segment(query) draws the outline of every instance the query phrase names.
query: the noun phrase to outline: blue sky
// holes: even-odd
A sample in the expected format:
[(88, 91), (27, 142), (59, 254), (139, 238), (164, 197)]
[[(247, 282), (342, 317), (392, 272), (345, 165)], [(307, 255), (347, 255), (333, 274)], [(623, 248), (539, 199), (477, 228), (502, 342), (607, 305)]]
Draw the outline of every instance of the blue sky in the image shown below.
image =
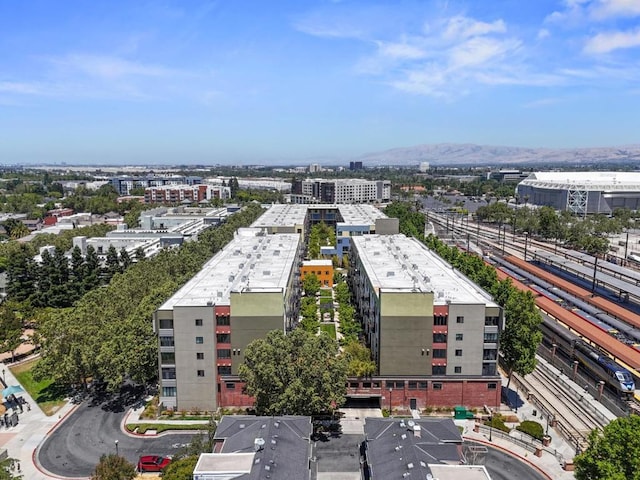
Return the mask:
[(637, 144), (640, 121), (640, 0), (566, 0), (374, 1), (236, 0), (202, 1), (0, 0), (0, 163), (66, 162), (71, 163), (232, 163), (298, 164), (351, 158), (363, 153), (412, 145), (449, 142), (532, 147), (580, 147)]

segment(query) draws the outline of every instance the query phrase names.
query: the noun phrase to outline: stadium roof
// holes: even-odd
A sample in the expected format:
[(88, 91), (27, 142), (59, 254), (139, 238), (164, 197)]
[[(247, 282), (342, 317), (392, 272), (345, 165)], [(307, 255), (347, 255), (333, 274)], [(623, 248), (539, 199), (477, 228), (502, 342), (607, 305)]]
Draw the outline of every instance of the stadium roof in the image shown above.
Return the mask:
[(640, 191), (640, 172), (609, 172), (587, 171), (573, 172), (564, 171), (560, 172), (534, 172), (518, 184), (539, 188), (556, 189), (577, 189), (591, 191)]

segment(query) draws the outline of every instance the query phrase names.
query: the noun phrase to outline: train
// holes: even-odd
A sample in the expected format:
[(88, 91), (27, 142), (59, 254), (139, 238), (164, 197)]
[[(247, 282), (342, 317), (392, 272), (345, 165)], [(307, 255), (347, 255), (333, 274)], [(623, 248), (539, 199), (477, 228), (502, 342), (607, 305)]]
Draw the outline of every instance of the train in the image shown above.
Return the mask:
[(579, 336), (570, 331), (565, 327), (550, 319), (544, 317), (541, 327), (544, 337), (543, 341), (550, 348), (554, 343), (567, 358), (577, 361), (595, 377), (601, 380), (621, 397), (627, 399), (633, 397), (635, 390), (635, 380), (629, 371), (619, 365), (612, 359), (604, 353), (587, 343)]

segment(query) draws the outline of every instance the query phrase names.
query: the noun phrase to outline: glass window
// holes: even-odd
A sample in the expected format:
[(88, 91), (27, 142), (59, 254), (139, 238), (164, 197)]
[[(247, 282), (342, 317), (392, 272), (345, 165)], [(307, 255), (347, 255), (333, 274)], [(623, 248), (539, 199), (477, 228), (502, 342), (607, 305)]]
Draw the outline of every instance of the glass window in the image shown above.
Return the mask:
[(350, 382), (349, 385), (350, 388), (359, 388), (359, 382)]
[(458, 357), (462, 356), (463, 353), (462, 349), (456, 349), (455, 352), (455, 356), (459, 356)]
[(204, 360), (204, 353), (202, 352), (197, 352), (196, 355), (197, 360)]
[(226, 389), (230, 390), (234, 390), (236, 385), (235, 383), (231, 382), (227, 382), (226, 384), (225, 382)]
[(496, 363), (483, 363), (482, 371), (482, 375), (490, 376), (491, 375), (495, 375), (496, 373)]
[(380, 388), (380, 382), (372, 382), (372, 388)]
[(163, 387), (162, 390), (162, 396), (167, 397), (175, 397), (177, 393), (177, 388), (175, 387)]
[(446, 349), (434, 349), (433, 352), (433, 358), (446, 358), (446, 353), (447, 353)]
[(459, 324), (464, 323), (464, 316), (457, 316), (456, 321)]
[(162, 379), (176, 379), (176, 371), (175, 367), (163, 367), (162, 370)]
[(489, 383), (487, 385), (488, 390), (496, 390), (497, 388), (497, 383), (493, 382)]
[(173, 352), (161, 352), (161, 363), (164, 364), (175, 364), (175, 353)]
[(228, 315), (216, 315), (216, 325), (222, 326), (226, 326), (230, 325), (230, 316)]
[(198, 336), (196, 337), (195, 338), (195, 343), (198, 344), (203, 344), (204, 342), (204, 341), (203, 337), (199, 336)]
[(160, 346), (165, 347), (170, 347), (174, 346), (174, 337), (172, 336), (161, 336), (159, 337), (160, 341)]
[(461, 366), (457, 366), (455, 367), (454, 368), (454, 373), (458, 374), (462, 373), (462, 368)]
[(491, 316), (489, 317), (485, 317), (485, 326), (498, 326), (499, 318), (500, 317), (495, 316)]
[(433, 390), (442, 390), (443, 386), (443, 384), (438, 382), (435, 382), (432, 384)]
[(461, 333), (457, 333), (455, 338), (457, 342), (458, 341), (462, 341), (463, 339), (463, 334)]
[(230, 343), (230, 334), (217, 334), (216, 337), (216, 342), (219, 343)]
[(197, 370), (197, 376), (200, 377), (204, 377), (205, 375), (205, 371), (203, 370)]
[(428, 383), (426, 382), (418, 382), (418, 388), (421, 389), (427, 389)]
[(434, 325), (438, 325), (440, 326), (447, 325), (448, 317), (445, 315), (438, 315), (434, 316)]
[(160, 319), (159, 322), (159, 328), (162, 329), (173, 329), (173, 319)]
[(434, 333), (433, 336), (433, 343), (446, 343), (447, 341), (447, 334), (443, 333)]
[(224, 358), (224, 359), (231, 358), (231, 349), (217, 349), (217, 357), (221, 359)]
[(363, 382), (363, 388), (371, 388), (371, 382)]
[(218, 374), (223, 375), (231, 375), (231, 366), (218, 366), (217, 368)]
[(497, 342), (498, 338), (498, 334), (497, 332), (493, 333), (489, 333), (485, 332), (484, 335), (484, 342), (487, 342), (492, 343)]
[(483, 360), (496, 360), (497, 358), (497, 349), (484, 349), (483, 352)]
[(432, 375), (445, 375), (446, 373), (446, 366), (434, 366), (436, 365), (432, 366)]
[(413, 381), (409, 381), (408, 384), (408, 389), (411, 390), (417, 390), (418, 386), (417, 382)]
[(203, 326), (203, 320), (201, 319), (195, 319), (195, 326)]

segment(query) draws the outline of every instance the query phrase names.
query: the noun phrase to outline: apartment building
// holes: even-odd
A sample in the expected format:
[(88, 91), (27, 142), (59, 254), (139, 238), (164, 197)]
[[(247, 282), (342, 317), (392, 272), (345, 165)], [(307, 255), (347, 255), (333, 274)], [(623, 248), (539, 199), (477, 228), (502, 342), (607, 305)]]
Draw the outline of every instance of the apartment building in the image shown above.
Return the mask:
[(322, 287), (331, 287), (333, 284), (333, 265), (331, 260), (310, 260), (303, 262), (300, 268), (301, 276), (301, 281), (303, 281), (307, 275), (314, 274), (316, 275)]
[(196, 185), (164, 185), (145, 188), (145, 203), (167, 203), (171, 204), (182, 203), (190, 203), (207, 202), (216, 199), (226, 200), (231, 198), (231, 192), (230, 187), (201, 184)]
[(333, 180), (317, 179), (296, 180), (292, 186), (291, 202), (303, 204), (323, 203), (340, 204), (383, 202), (389, 201), (391, 197), (391, 182), (387, 180), (372, 181), (363, 179), (337, 179)]
[[(427, 405), (449, 405), (457, 403), (475, 405), (494, 405), (499, 403), (499, 377), (497, 369), (498, 339), (502, 322), (502, 311), (489, 295), (418, 241), (402, 235), (376, 235), (352, 237), (350, 280), (355, 304), (362, 320), (364, 334), (382, 381), (367, 382), (373, 397), (388, 394), (391, 402), (394, 392), (398, 404), (420, 408)], [(368, 390), (362, 382), (352, 386), (357, 393), (366, 394)]]
[(115, 177), (109, 179), (112, 185), (119, 195), (130, 195), (131, 190), (138, 188), (145, 188), (166, 185), (194, 185), (203, 183), (202, 177), (196, 176), (182, 176), (177, 175), (173, 176), (137, 176)]
[(298, 318), (299, 302), (298, 265), (301, 260), (303, 246), (299, 234), (265, 235), (263, 230), (255, 228), (238, 229), (235, 238), (206, 264), (201, 271), (154, 313), (154, 328), (158, 335), (159, 348), (160, 400), (165, 407), (180, 410), (215, 410), (220, 404), (220, 395), (223, 390), (233, 403), (234, 394), (241, 395), (241, 388), (236, 383), (238, 377), (224, 378), (237, 375), (238, 366), (243, 362), (245, 347), (254, 339), (261, 338), (274, 329), (289, 330)]

